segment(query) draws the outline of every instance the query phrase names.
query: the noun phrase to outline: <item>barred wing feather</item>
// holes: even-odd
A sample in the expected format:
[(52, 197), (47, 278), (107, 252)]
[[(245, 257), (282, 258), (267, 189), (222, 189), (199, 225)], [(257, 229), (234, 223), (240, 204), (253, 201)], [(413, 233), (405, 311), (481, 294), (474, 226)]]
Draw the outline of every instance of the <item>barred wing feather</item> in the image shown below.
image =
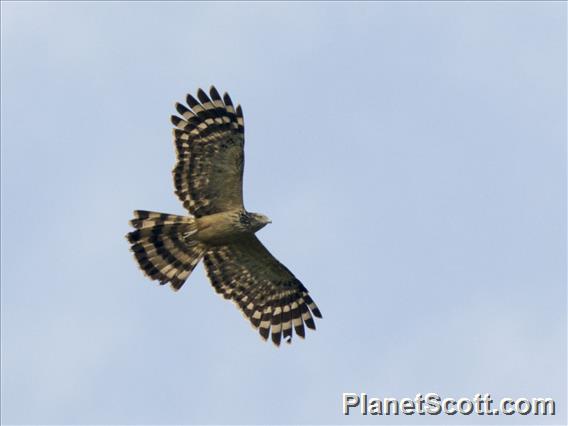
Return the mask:
[(174, 135), (177, 157), (177, 162), (173, 170), (175, 192), (188, 211), (196, 217), (237, 209), (243, 209), (242, 181), (244, 162), (244, 124), (242, 110), (239, 104), (235, 109), (228, 94), (221, 97), (214, 86), (210, 87), (210, 97), (200, 88), (197, 93), (198, 100), (187, 94), (187, 106), (177, 103), (176, 108), (181, 117), (172, 116), (171, 120), (175, 127)]
[(299, 337), (305, 337), (304, 324), (311, 329), (315, 329), (313, 316), (321, 318), (321, 313), (309, 295), (307, 290), (300, 281), (263, 246), (256, 236), (250, 234), (237, 242), (222, 246), (209, 248), (204, 254), (204, 262), (208, 275), (215, 290), (226, 298), (233, 300), (265, 340), (271, 334), (272, 341), (278, 346), (282, 337), (290, 344), (293, 329)]

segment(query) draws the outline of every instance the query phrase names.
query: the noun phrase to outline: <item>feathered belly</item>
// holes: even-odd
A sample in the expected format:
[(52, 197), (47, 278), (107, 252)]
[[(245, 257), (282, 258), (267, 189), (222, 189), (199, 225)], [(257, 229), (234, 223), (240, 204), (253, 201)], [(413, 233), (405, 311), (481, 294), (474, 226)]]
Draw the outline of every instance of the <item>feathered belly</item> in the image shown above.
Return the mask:
[(244, 234), (248, 232), (242, 225), (239, 220), (239, 212), (224, 212), (201, 217), (197, 219), (198, 230), (194, 237), (198, 240), (211, 245), (219, 245), (228, 243), (237, 239)]

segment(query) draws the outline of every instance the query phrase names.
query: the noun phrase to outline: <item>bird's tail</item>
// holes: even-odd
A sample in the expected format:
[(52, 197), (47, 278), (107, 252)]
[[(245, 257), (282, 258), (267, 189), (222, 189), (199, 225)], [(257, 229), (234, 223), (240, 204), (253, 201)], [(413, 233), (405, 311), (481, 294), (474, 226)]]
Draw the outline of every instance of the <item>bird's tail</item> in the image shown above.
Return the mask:
[(179, 290), (204, 254), (205, 247), (194, 238), (197, 228), (195, 218), (188, 216), (182, 216), (139, 210), (134, 212), (134, 218), (129, 222), (136, 230), (129, 233), (125, 236), (131, 244), (131, 249), (140, 267), (149, 278), (159, 280), (161, 285), (169, 282), (174, 290)]

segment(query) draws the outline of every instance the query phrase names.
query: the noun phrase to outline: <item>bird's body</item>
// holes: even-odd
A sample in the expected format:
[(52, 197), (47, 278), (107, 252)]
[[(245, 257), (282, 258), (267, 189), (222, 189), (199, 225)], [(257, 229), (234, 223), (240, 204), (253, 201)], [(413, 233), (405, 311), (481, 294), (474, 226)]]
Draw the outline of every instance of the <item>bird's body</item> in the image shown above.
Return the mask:
[(170, 283), (175, 290), (179, 290), (202, 258), (212, 284), (216, 291), (237, 304), (265, 340), (271, 334), (273, 342), (278, 346), (282, 337), (290, 343), (293, 329), (299, 337), (304, 337), (304, 324), (309, 328), (316, 329), (312, 315), (321, 318), (321, 314), (302, 283), (283, 265), (274, 258), (254, 234), (271, 221), (265, 215), (245, 211), (242, 196), (242, 180), (244, 164), (244, 123), (240, 105), (235, 110), (227, 93), (222, 98), (213, 86), (210, 91), (211, 99), (200, 88), (197, 93), (200, 102), (188, 94), (187, 101), (191, 109), (176, 103), (176, 108), (183, 118), (172, 116), (175, 142), (178, 160), (173, 171), (176, 193), (191, 215), (182, 216), (146, 211), (135, 211), (131, 224), (136, 230), (127, 235), (131, 248), (142, 270), (152, 279), (159, 280), (161, 284)]
[(266, 221), (262, 220), (265, 216), (247, 212), (243, 210), (235, 210), (225, 212), (212, 214), (196, 219), (197, 231), (195, 235), (195, 239), (203, 243), (208, 244), (213, 246), (227, 244), (239, 239), (245, 234), (249, 234), (254, 233), (266, 225), (269, 221), (266, 217)]

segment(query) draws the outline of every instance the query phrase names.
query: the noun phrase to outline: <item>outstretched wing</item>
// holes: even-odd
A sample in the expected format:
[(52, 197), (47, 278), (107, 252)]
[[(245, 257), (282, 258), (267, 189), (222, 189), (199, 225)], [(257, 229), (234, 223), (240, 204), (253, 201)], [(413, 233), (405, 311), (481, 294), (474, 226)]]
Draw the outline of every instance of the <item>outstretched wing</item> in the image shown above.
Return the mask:
[(227, 92), (222, 99), (215, 87), (211, 86), (210, 97), (200, 88), (197, 93), (198, 100), (188, 94), (187, 101), (189, 108), (177, 102), (176, 109), (182, 117), (172, 116), (171, 121), (176, 127), (174, 137), (177, 154), (177, 162), (173, 170), (175, 188), (175, 192), (189, 212), (197, 217), (230, 210), (243, 208), (242, 181), (244, 161), (244, 126), (242, 110), (239, 104), (235, 110)]
[(254, 235), (249, 235), (232, 244), (211, 248), (205, 253), (204, 262), (208, 275), (215, 290), (226, 298), (234, 301), (259, 332), (263, 338), (267, 339), (270, 331), (274, 343), (279, 346), (282, 335), (289, 344), (292, 337), (292, 327), (294, 327), (296, 334), (303, 338), (305, 334), (303, 323), (309, 328), (316, 329), (312, 315), (321, 319), (321, 313), (309, 295), (308, 291), (298, 279), (268, 251)]

